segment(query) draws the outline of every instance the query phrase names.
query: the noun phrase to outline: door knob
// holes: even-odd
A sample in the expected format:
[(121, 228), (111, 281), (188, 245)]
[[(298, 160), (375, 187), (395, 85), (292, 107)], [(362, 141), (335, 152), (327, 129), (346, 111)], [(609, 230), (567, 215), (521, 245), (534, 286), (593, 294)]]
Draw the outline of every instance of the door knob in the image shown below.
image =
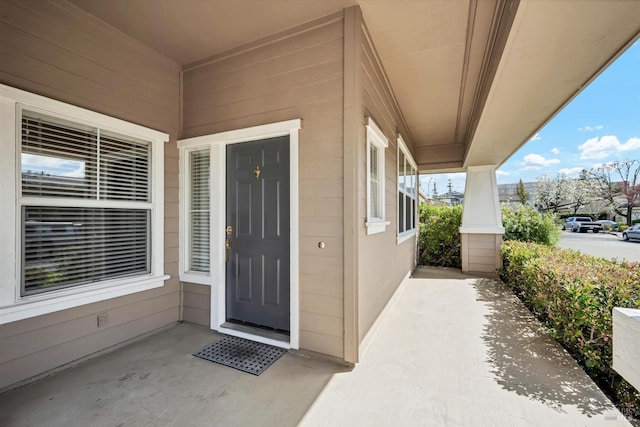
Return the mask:
[(226, 239), (225, 242), (225, 248), (227, 249), (231, 249), (232, 247), (232, 245), (230, 239)]

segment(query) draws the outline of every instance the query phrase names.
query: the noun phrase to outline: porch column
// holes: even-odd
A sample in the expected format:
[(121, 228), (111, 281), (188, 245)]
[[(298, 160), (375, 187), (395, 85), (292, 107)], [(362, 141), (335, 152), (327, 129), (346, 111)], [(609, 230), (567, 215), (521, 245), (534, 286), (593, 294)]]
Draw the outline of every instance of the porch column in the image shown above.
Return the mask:
[(495, 170), (496, 166), (488, 165), (486, 166), (471, 166), (467, 168), (465, 194), (463, 206), (462, 225), (459, 230), (461, 235), (461, 259), (463, 272), (494, 272), (503, 265), (500, 253), (500, 247), (504, 230), (501, 219)]

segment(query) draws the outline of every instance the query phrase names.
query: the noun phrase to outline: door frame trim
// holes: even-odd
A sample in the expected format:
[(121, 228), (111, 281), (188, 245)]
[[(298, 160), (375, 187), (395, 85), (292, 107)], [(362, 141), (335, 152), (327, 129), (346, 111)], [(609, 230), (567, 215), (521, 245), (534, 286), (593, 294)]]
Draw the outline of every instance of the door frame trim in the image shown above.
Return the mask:
[[(299, 133), (302, 123), (300, 118), (186, 139), (178, 141), (178, 148), (185, 149), (209, 146), (211, 155), (210, 168), (211, 195), (210, 216), (210, 246), (211, 272), (210, 276), (211, 296), (210, 323), (211, 329), (227, 334), (288, 349), (299, 349), (299, 175)], [(262, 140), (279, 136), (289, 136), (290, 162), (290, 307), (290, 331), (289, 342), (273, 340), (268, 338), (222, 327), (226, 320), (226, 267), (224, 245), (225, 240), (226, 198), (226, 145)]]

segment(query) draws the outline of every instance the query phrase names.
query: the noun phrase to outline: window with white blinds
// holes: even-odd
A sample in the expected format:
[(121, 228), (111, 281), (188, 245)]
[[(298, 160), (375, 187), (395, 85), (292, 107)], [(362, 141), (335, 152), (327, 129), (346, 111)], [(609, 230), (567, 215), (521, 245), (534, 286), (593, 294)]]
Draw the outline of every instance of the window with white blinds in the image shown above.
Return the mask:
[(151, 180), (151, 143), (91, 126), (32, 111), (22, 110), (20, 156), (21, 161), (22, 279), (22, 296), (107, 280), (150, 273)]
[(189, 151), (189, 178), (188, 225), (188, 267), (189, 271), (206, 273), (210, 272), (210, 150)]

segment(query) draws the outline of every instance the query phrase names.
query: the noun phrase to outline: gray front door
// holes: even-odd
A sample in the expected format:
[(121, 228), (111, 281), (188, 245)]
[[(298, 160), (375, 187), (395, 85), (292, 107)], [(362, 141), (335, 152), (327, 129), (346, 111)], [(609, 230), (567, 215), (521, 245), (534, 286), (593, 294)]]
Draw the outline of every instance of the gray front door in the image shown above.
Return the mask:
[(226, 320), (283, 331), (290, 331), (290, 258), (289, 137), (279, 137), (259, 141), (228, 145), (226, 155), (226, 214), (227, 226), (226, 301)]

